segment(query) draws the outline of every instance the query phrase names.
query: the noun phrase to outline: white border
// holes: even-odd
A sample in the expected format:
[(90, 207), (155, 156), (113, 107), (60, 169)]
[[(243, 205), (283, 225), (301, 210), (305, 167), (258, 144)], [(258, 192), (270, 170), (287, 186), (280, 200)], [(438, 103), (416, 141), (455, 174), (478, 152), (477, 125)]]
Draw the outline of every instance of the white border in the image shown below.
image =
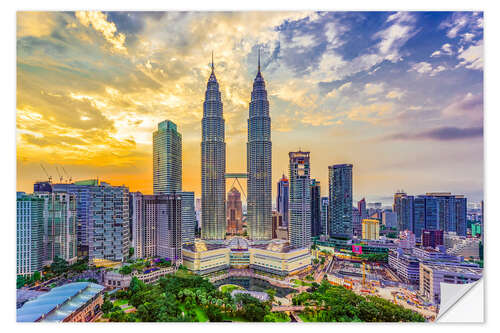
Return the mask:
[[(4, 268), (1, 275), (3, 294), (1, 308), (4, 331), (43, 331), (64, 330), (79, 331), (115, 329), (124, 332), (132, 332), (138, 329), (155, 330), (203, 330), (203, 332), (220, 332), (226, 330), (251, 331), (256, 329), (268, 331), (281, 330), (300, 332), (311, 329), (338, 330), (402, 331), (413, 331), (450, 329), (467, 332), (471, 330), (490, 328), (499, 316), (494, 303), (498, 298), (498, 287), (493, 284), (488, 288), (487, 281), (494, 281), (498, 270), (494, 256), (498, 252), (495, 243), (500, 217), (495, 206), (498, 196), (499, 174), (497, 164), (499, 158), (498, 147), (500, 131), (498, 129), (499, 124), (498, 89), (499, 66), (498, 39), (500, 16), (493, 1), (472, 1), (458, 0), (448, 1), (424, 0), (405, 2), (398, 0), (359, 1), (355, 0), (345, 1), (292, 0), (280, 1), (257, 0), (241, 2), (230, 0), (190, 1), (175, 2), (143, 0), (139, 1), (125, 0), (118, 1), (88, 0), (79, 2), (22, 0), (5, 2), (1, 12), (2, 36), (3, 45), (1, 54), (2, 60), (2, 118), (1, 125), (3, 163), (1, 163), (2, 185), (0, 193), (2, 208), (3, 237), (1, 242)], [(445, 324), (389, 324), (371, 325), (366, 323), (360, 324), (314, 324), (314, 329), (311, 325), (301, 324), (286, 324), (279, 327), (275, 324), (151, 324), (143, 323), (139, 325), (115, 324), (95, 324), (65, 325), (16, 324), (14, 303), (15, 261), (15, 208), (14, 192), (16, 188), (15, 142), (16, 58), (15, 50), (16, 10), (73, 10), (75, 9), (118, 10), (307, 10), (316, 9), (338, 11), (365, 10), (484, 10), (486, 47), (485, 64), (485, 162), (486, 245), (485, 253), (486, 261), (486, 287), (487, 293), (485, 308), (486, 325)]]

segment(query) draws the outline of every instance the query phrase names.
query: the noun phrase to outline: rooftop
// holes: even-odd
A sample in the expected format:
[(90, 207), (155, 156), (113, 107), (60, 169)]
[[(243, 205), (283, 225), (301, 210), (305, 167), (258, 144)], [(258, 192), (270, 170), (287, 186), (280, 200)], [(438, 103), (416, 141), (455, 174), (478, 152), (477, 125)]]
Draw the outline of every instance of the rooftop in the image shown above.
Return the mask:
[(39, 321), (58, 322), (62, 321), (105, 288), (103, 286), (89, 282), (75, 282), (51, 289), (51, 291), (25, 303), (22, 307), (18, 309), (16, 314), (17, 322), (32, 322)]
[(440, 271), (444, 271), (453, 273), (464, 274), (469, 274), (482, 275), (482, 271), (483, 271), (481, 268), (467, 267), (451, 265), (445, 265), (437, 263), (424, 263), (425, 266), (433, 270)]

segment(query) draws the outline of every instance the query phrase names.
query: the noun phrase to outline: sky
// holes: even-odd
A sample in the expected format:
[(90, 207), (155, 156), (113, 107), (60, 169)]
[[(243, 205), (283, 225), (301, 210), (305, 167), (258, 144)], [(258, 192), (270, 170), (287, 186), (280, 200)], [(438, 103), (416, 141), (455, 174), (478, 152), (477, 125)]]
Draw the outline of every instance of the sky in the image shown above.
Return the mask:
[(215, 71), (221, 90), (226, 126), (226, 172), (245, 172), (248, 109), (259, 49), (269, 98), (273, 149), (272, 170), (275, 183), (288, 169), (288, 151), (311, 151), (311, 174), (322, 183), (322, 195), (328, 195), (328, 165), (353, 163), (353, 199), (390, 204), (394, 193), (401, 189), (411, 194), (442, 191), (466, 195), (471, 203), (483, 200), (483, 13), (479, 12), (95, 12), (17, 12), (17, 108), (16, 112), (17, 190), (32, 192), (34, 181), (46, 179), (41, 163), (56, 182), (96, 177), (113, 185), (127, 185), (131, 191), (152, 192), (152, 135), (160, 121), (168, 119), (176, 123), (183, 139), (183, 190), (201, 194), (201, 124), (204, 94), (210, 71), (211, 52), (214, 53)]

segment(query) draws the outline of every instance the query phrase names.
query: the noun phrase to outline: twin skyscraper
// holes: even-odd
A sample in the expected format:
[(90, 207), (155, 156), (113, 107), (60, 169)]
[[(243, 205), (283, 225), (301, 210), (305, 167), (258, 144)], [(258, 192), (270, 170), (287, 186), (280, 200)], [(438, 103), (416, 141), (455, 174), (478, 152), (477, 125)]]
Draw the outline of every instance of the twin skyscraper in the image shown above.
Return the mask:
[[(271, 120), (269, 116), (269, 103), (264, 79), (261, 74), (260, 57), (259, 51), (258, 64), (258, 71), (254, 80), (249, 107), (247, 152), (247, 224), (249, 239), (254, 240), (270, 240), (272, 236), (272, 168)], [(224, 240), (226, 232), (226, 212), (225, 208), (226, 182), (226, 159), (225, 122), (223, 116), (223, 105), (218, 83), (214, 71), (214, 64), (212, 55), (211, 73), (208, 81), (203, 109), (201, 155), (202, 191), (201, 203), (202, 215), (201, 238), (207, 240)]]

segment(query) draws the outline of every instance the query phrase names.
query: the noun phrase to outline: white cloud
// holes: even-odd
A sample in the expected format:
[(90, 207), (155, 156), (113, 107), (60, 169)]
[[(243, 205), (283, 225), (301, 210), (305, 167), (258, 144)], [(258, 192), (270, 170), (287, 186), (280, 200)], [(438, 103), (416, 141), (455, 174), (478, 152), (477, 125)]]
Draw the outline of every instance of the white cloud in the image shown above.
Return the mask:
[(401, 99), (403, 97), (404, 93), (404, 92), (398, 89), (395, 89), (390, 91), (386, 94), (386, 98), (393, 99)]
[(378, 84), (368, 83), (364, 85), (366, 86), (365, 87), (364, 92), (369, 95), (373, 95), (378, 94), (384, 91), (384, 84), (382, 83)]
[(458, 57), (462, 61), (456, 66), (459, 67), (463, 66), (469, 69), (482, 70), (483, 68), (483, 40), (480, 40), (474, 45), (469, 46), (467, 49), (463, 49), (459, 52)]
[(466, 33), (462, 35), (463, 39), (463, 41), (467, 42), (471, 42), (475, 35), (471, 33)]
[(426, 62), (420, 62), (415, 64), (411, 67), (409, 71), (415, 71), (419, 73), (420, 74), (429, 74), (430, 76), (434, 76), (438, 73), (442, 71), (446, 70), (446, 67), (439, 65), (435, 67), (433, 67), (430, 63)]
[(78, 11), (74, 14), (79, 20), (81, 24), (87, 27), (92, 25), (95, 30), (101, 33), (106, 40), (112, 45), (115, 51), (126, 54), (127, 50), (124, 45), (126, 36), (122, 33), (115, 34), (117, 31), (115, 24), (107, 21), (107, 15), (101, 12), (95, 11)]
[(340, 87), (329, 92), (326, 96), (327, 98), (331, 97), (335, 97), (339, 94), (338, 93), (343, 91), (351, 87), (352, 86), (352, 82), (347, 82), (343, 84)]
[(452, 45), (448, 43), (444, 43), (446, 44), (442, 45), (441, 49), (436, 51), (431, 54), (431, 57), (437, 57), (443, 55), (451, 55), (453, 54)]
[(458, 14), (453, 16), (451, 21), (444, 24), (445, 27), (449, 27), (450, 28), (447, 33), (447, 37), (451, 38), (455, 38), (460, 30), (466, 26), (469, 21), (468, 20), (468, 16), (464, 15), (460, 15)]

